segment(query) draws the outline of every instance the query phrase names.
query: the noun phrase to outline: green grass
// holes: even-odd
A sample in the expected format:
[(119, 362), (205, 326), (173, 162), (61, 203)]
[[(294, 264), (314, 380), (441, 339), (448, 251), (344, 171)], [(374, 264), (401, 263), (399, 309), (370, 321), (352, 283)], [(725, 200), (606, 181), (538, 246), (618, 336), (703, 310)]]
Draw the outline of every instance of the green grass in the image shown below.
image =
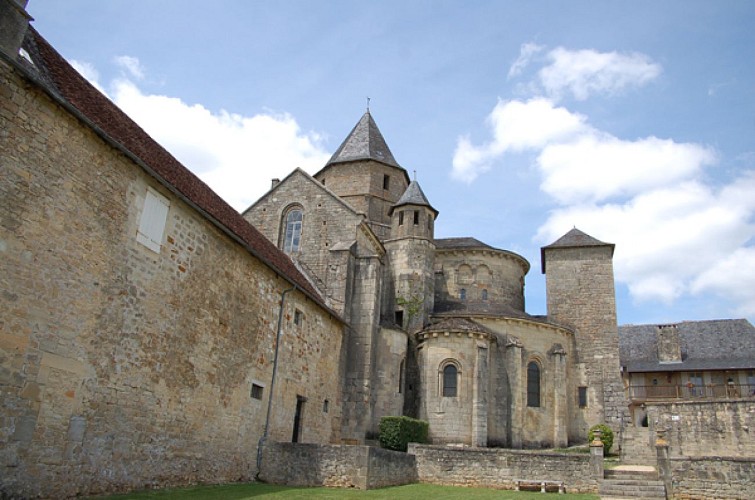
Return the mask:
[[(109, 500), (179, 500), (233, 500), (258, 499), (301, 499), (318, 498), (323, 500), (356, 499), (408, 499), (431, 499), (435, 500), (454, 499), (462, 499), (531, 500), (544, 498), (540, 492), (520, 492), (480, 488), (470, 488), (416, 484), (365, 491), (349, 489), (321, 488), (305, 488), (278, 486), (259, 483), (208, 486), (202, 486), (190, 488), (141, 492), (103, 497)], [(576, 500), (599, 499), (597, 495), (577, 494), (556, 495), (554, 498)]]

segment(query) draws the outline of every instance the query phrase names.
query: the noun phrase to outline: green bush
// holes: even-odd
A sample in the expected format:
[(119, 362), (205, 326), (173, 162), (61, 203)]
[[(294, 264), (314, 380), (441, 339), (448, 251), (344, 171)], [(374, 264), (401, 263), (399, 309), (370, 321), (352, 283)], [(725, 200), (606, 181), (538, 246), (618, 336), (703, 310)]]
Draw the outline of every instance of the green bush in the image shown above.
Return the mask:
[(599, 428), (601, 432), (601, 440), (603, 443), (604, 455), (608, 455), (613, 443), (614, 436), (611, 428), (604, 424), (596, 424), (590, 428), (588, 434), (588, 438), (589, 442), (592, 442), (594, 438), (594, 431)]
[(429, 426), (428, 422), (403, 416), (399, 417), (393, 416), (389, 416), (381, 418), (379, 429), (379, 440), (382, 448), (399, 451), (406, 451), (408, 443), (413, 442), (422, 443), (426, 443), (428, 439), (428, 432)]

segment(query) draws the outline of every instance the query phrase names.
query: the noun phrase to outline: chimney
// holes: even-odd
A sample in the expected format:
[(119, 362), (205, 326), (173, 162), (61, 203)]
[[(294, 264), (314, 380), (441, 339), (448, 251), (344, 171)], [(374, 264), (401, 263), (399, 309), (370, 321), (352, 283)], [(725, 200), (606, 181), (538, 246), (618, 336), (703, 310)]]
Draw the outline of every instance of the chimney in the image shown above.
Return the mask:
[(679, 363), (682, 361), (680, 340), (677, 325), (658, 325), (657, 336), (657, 349), (658, 359), (660, 363)]
[(280, 182), (280, 179), (278, 178), (273, 178), (272, 180), (271, 189), (275, 188)]
[(27, 30), (29, 23), (32, 19), (24, 10), (29, 0), (0, 0), (0, 51), (14, 61), (17, 59), (22, 42)]

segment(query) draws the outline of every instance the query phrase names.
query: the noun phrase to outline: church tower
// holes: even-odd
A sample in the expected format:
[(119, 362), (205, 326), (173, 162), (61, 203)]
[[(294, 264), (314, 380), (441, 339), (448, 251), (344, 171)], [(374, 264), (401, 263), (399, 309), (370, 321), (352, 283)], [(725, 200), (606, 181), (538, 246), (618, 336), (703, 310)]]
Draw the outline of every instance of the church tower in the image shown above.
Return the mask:
[(434, 299), (434, 260), (435, 256), (434, 227), (438, 212), (429, 203), (417, 181), (411, 182), (401, 197), (389, 212), (391, 219), (391, 238), (384, 241), (387, 260), (385, 283), (383, 294), (383, 316), (408, 333), (408, 345), (406, 361), (404, 412), (407, 416), (417, 417), (420, 376), (416, 356), (417, 339), (414, 334), (425, 326), (433, 309)]
[(393, 156), (368, 109), (322, 170), (315, 174), (315, 178), (359, 212), (365, 214), (368, 223), (379, 240), (390, 238), (391, 220), (390, 210), (405, 191), (410, 181), (406, 170), (400, 166)]
[(585, 395), (587, 399), (586, 404), (571, 410), (571, 435), (586, 436), (589, 426), (604, 422), (617, 431), (620, 427), (623, 419), (627, 416), (628, 407), (620, 375), (618, 336), (613, 265), (614, 244), (604, 243), (575, 228), (555, 242), (541, 249), (542, 272), (546, 275), (547, 313), (550, 322), (569, 327), (575, 331), (577, 379), (569, 389), (574, 395), (568, 399), (573, 402)]

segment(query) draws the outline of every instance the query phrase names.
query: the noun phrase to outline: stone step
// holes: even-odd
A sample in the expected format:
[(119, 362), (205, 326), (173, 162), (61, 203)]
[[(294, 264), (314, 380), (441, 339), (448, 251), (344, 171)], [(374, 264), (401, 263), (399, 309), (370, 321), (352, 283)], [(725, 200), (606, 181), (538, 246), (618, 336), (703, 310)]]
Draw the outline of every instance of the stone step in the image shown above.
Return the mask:
[(645, 480), (656, 481), (660, 479), (656, 470), (649, 470), (645, 471), (641, 470), (611, 469), (607, 469), (604, 473), (604, 479), (624, 479)]
[(615, 480), (607, 479), (602, 482), (599, 488), (599, 494), (602, 496), (608, 496), (638, 498), (665, 498), (665, 487), (662, 481), (622, 480)]

